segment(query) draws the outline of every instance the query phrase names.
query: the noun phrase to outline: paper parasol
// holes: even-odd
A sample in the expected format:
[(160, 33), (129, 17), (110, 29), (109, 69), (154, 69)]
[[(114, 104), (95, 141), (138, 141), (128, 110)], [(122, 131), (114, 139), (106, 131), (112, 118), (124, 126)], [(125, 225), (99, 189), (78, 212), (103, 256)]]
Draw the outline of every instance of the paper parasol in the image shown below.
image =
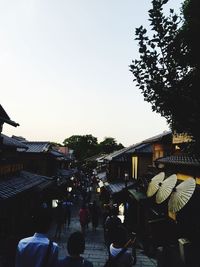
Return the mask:
[(161, 186), (160, 186), (156, 195), (156, 203), (160, 204), (161, 203), (167, 199), (171, 193), (176, 184), (177, 180), (177, 178), (176, 174), (174, 174), (170, 176), (162, 182)]
[(147, 192), (147, 196), (150, 197), (154, 195), (158, 190), (161, 185), (163, 180), (164, 180), (165, 174), (164, 172), (161, 172), (155, 176), (151, 179), (151, 181), (148, 186)]
[(183, 208), (187, 203), (193, 194), (196, 186), (196, 182), (195, 179), (191, 178), (189, 178), (176, 186), (174, 191), (171, 195), (168, 204), (168, 208), (170, 212), (176, 212)]

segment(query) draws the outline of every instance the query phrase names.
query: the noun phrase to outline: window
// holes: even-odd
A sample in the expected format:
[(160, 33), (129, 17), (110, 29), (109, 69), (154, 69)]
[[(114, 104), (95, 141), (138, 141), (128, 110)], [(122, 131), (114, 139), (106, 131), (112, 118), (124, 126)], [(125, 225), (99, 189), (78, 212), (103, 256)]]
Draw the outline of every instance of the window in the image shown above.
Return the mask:
[(138, 178), (138, 157), (134, 156), (132, 158), (132, 177), (136, 179)]

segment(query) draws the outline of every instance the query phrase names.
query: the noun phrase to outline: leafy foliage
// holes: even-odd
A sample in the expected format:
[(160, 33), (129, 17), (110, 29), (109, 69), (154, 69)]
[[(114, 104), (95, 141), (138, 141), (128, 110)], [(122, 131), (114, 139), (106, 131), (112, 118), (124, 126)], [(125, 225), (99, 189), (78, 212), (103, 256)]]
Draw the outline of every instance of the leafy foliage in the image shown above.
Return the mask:
[(144, 100), (151, 103), (153, 111), (159, 113), (166, 118), (167, 122), (173, 131), (180, 132), (185, 132), (193, 136), (197, 144), (200, 139), (200, 130), (197, 129), (200, 122), (200, 96), (198, 88), (200, 76), (199, 63), (200, 65), (200, 58), (199, 45), (197, 45), (197, 38), (200, 27), (200, 10), (198, 0), (186, 0), (183, 6), (184, 21), (181, 15), (177, 16), (172, 8), (167, 18), (163, 13), (163, 6), (169, 0), (152, 0), (152, 9), (149, 10), (149, 19), (152, 32), (152, 37), (147, 37), (147, 30), (141, 26), (135, 32), (139, 47), (140, 59), (133, 60), (130, 69), (135, 78), (134, 80), (144, 96)]
[(110, 153), (116, 150), (123, 148), (123, 144), (117, 144), (117, 143), (114, 138), (110, 137), (106, 137), (100, 144), (98, 143), (97, 138), (91, 135), (74, 135), (70, 137), (65, 139), (63, 143), (69, 147), (70, 149), (74, 150), (74, 153), (77, 160), (81, 162), (90, 157), (101, 153)]
[(120, 149), (124, 147), (123, 146), (122, 144), (117, 144), (116, 140), (114, 138), (110, 137), (106, 137), (101, 143), (100, 141), (99, 148), (100, 146), (100, 151), (103, 153), (110, 153), (112, 152)]
[(69, 147), (70, 149), (74, 150), (75, 157), (79, 160), (83, 160), (87, 158), (88, 157), (95, 155), (97, 152), (97, 147), (98, 141), (97, 143), (97, 138), (91, 135), (74, 135), (70, 137), (66, 139), (65, 139), (63, 143)]

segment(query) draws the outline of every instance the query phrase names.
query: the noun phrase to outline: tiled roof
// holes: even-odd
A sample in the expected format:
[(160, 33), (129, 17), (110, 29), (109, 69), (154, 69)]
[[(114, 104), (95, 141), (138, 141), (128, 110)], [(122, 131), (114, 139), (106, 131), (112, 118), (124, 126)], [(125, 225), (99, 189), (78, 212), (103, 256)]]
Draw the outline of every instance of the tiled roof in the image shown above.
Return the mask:
[(104, 158), (108, 156), (108, 154), (105, 154), (101, 156), (96, 159), (97, 162), (99, 163), (103, 163), (104, 162)]
[(3, 134), (0, 135), (3, 137), (3, 145), (7, 146), (11, 146), (19, 148), (23, 148), (27, 149), (27, 146), (21, 142), (20, 142), (13, 138), (7, 136)]
[(10, 119), (10, 118), (6, 112), (1, 105), (0, 103), (0, 122), (6, 123), (16, 127), (17, 126), (19, 126), (19, 124), (11, 120)]
[(52, 183), (54, 181), (49, 177), (43, 176), (35, 174), (25, 171), (21, 171), (19, 175), (13, 176), (4, 180), (1, 180), (0, 183), (0, 199), (5, 199), (10, 198), (20, 193), (33, 188), (36, 187), (38, 190), (37, 186), (41, 186), (45, 187)]
[(70, 160), (69, 155), (67, 155), (63, 153), (56, 150), (50, 150), (49, 152), (53, 157), (63, 160)]
[(109, 154), (104, 157), (104, 160), (106, 160), (110, 161), (121, 156), (126, 152), (128, 148), (126, 147), (127, 148), (123, 148), (119, 150), (113, 152)]
[(172, 132), (170, 131), (164, 131), (163, 133), (159, 134), (147, 139), (143, 140), (142, 143), (151, 143), (162, 140), (162, 138), (171, 134), (172, 136)]
[(48, 151), (50, 147), (50, 142), (47, 142), (43, 141), (45, 142), (37, 141), (32, 141), (28, 142), (23, 142), (23, 144), (25, 144), (28, 148), (26, 152), (31, 153), (35, 153), (48, 152)]
[(57, 172), (57, 174), (62, 176), (66, 178), (70, 178), (72, 175), (73, 177), (74, 171), (73, 169), (66, 170), (68, 169), (58, 169)]
[(18, 136), (12, 135), (12, 138), (17, 140), (17, 141), (22, 142), (25, 141), (23, 142), (27, 141), (24, 137), (20, 136)]
[(143, 153), (152, 153), (153, 151), (152, 152), (152, 148), (151, 144), (143, 144), (143, 143), (138, 145), (133, 146), (126, 151), (126, 153), (134, 153), (138, 152)]
[(173, 133), (170, 131), (164, 131), (163, 133), (159, 134), (144, 140), (133, 145), (129, 146), (126, 152), (127, 153), (143, 152), (150, 153), (152, 152), (151, 143), (153, 143), (157, 141), (161, 141), (162, 139), (163, 138)]
[[(106, 182), (105, 185), (105, 187), (111, 194), (118, 193), (124, 189), (125, 189), (125, 183), (123, 182), (113, 183), (115, 182), (111, 183)], [(131, 186), (133, 184), (132, 182), (128, 182), (127, 185), (127, 187)]]
[(114, 159), (117, 159), (124, 156), (125, 155), (129, 153), (139, 152), (148, 153), (152, 153), (152, 149), (150, 145), (151, 143), (162, 140), (162, 138), (171, 134), (173, 133), (170, 131), (164, 131), (164, 132), (160, 134), (147, 139), (141, 142), (135, 144), (128, 147), (123, 148), (119, 150), (113, 152), (103, 157), (104, 160), (110, 161)]
[(169, 164), (178, 165), (193, 166), (200, 167), (200, 158), (195, 157), (197, 156), (181, 155), (174, 155), (166, 157), (157, 159), (156, 162), (160, 163)]
[(86, 159), (86, 161), (97, 161), (105, 157), (106, 156), (108, 155), (106, 154), (98, 154), (93, 156), (92, 156)]
[(55, 182), (52, 180), (47, 180), (43, 182), (38, 185), (37, 184), (37, 189), (40, 191), (46, 188), (47, 188)]

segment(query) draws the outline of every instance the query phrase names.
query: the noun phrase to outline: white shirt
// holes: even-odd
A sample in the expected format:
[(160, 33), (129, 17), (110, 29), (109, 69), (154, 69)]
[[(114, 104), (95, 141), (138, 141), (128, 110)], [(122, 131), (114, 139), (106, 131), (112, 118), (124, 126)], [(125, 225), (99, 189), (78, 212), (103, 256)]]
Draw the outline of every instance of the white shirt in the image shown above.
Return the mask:
[(110, 253), (112, 256), (116, 256), (122, 249), (123, 248), (115, 248), (112, 243), (110, 246)]
[[(19, 241), (17, 249), (15, 265), (15, 267), (41, 267), (47, 254), (47, 251), (49, 243), (49, 239), (43, 234), (39, 233), (35, 233), (33, 236), (25, 238)], [(49, 262), (48, 266), (56, 266), (58, 258), (58, 245), (55, 243), (53, 243), (51, 249), (48, 262)]]

